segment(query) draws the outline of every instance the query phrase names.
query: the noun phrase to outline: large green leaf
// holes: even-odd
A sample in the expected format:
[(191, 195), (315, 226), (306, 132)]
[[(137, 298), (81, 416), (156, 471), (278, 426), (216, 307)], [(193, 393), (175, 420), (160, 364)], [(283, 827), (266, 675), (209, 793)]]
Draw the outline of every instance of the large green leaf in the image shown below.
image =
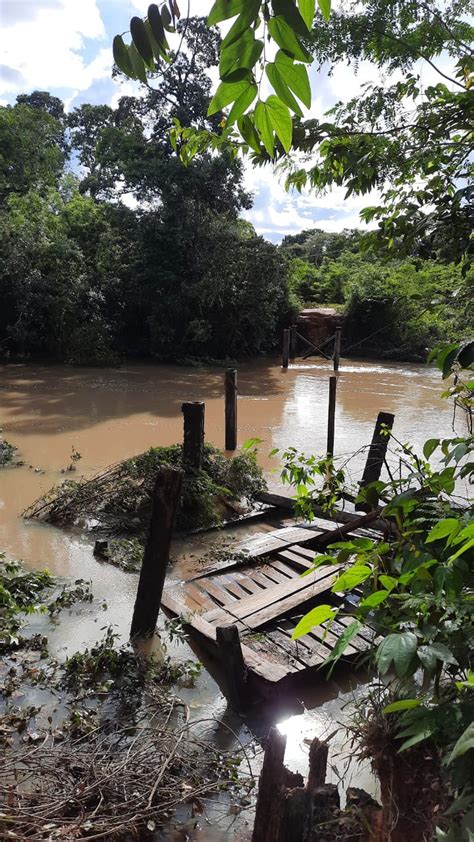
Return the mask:
[(430, 543), (452, 535), (455, 532), (459, 530), (460, 526), (459, 521), (455, 518), (446, 518), (438, 522), (430, 531), (425, 539), (425, 543)]
[(458, 663), (451, 651), (443, 644), (437, 642), (420, 646), (417, 651), (419, 659), (423, 666), (430, 671), (433, 671), (436, 667), (438, 661), (454, 665)]
[(388, 597), (391, 591), (387, 590), (379, 590), (371, 594), (360, 602), (359, 605), (360, 608), (373, 608), (378, 606), (384, 602)]
[(154, 38), (158, 46), (165, 51), (169, 49), (169, 46), (165, 34), (160, 13), (157, 4), (151, 4), (148, 9), (148, 22)]
[(236, 99), (227, 118), (226, 124), (229, 126), (238, 121), (256, 97), (258, 89), (256, 84), (249, 84), (247, 90), (243, 91), (241, 95)]
[(467, 727), (455, 744), (448, 761), (449, 764), (458, 757), (462, 756), (470, 749), (474, 748), (474, 721), (467, 726)]
[(292, 28), (287, 24), (284, 18), (280, 16), (272, 17), (268, 24), (268, 31), (275, 42), (287, 53), (297, 60), (309, 63), (312, 61), (312, 56), (301, 44)]
[(378, 669), (382, 675), (386, 674), (393, 662), (397, 676), (401, 677), (407, 674), (417, 649), (417, 640), (416, 635), (412, 632), (391, 633), (379, 644), (376, 654), (376, 661)]
[(129, 49), (129, 54), (131, 62), (135, 77), (145, 84), (147, 84), (147, 77), (144, 62), (137, 50), (134, 43), (132, 43)]
[(331, 9), (331, 0), (318, 0), (318, 5), (326, 21), (329, 21)]
[(423, 447), (423, 453), (426, 459), (428, 460), (435, 450), (436, 450), (440, 443), (440, 439), (433, 438), (426, 441)]
[(207, 21), (208, 25), (210, 26), (233, 17), (245, 10), (247, 4), (247, 0), (216, 0), (209, 14)]
[(293, 0), (272, 0), (272, 6), (275, 16), (282, 16), (293, 30), (304, 37), (308, 38), (311, 35), (305, 22)]
[(125, 44), (121, 36), (118, 35), (114, 37), (113, 44), (113, 54), (114, 60), (121, 71), (131, 78), (137, 78), (133, 69), (128, 47)]
[(289, 152), (291, 147), (293, 127), (291, 117), (288, 106), (284, 103), (275, 95), (271, 95), (267, 99), (265, 103), (269, 117), (270, 123), (283, 147), (285, 152)]
[(298, 0), (298, 5), (300, 13), (303, 18), (308, 29), (311, 30), (313, 25), (314, 18), (315, 12), (315, 0)]
[(175, 32), (175, 30), (170, 12), (167, 6), (163, 4), (160, 12), (162, 23), (165, 29), (169, 32)]
[(278, 68), (274, 63), (266, 64), (266, 72), (269, 80), (275, 92), (282, 101), (296, 114), (300, 117), (302, 117), (303, 113), (298, 103), (288, 87), (285, 83)]
[(244, 116), (238, 120), (238, 127), (242, 136), (246, 142), (257, 154), (261, 154), (260, 140), (253, 121), (253, 115), (249, 114)]
[(273, 127), (269, 115), (266, 103), (258, 100), (254, 114), (255, 125), (260, 135), (266, 150), (272, 158), (274, 154), (274, 140)]
[(281, 50), (277, 52), (275, 59), (275, 64), (285, 84), (289, 87), (305, 106), (309, 108), (311, 104), (311, 88), (307, 68), (302, 64), (294, 64), (293, 60)]
[(239, 81), (236, 77), (237, 73), (248, 75), (247, 71), (254, 67), (262, 52), (263, 48), (263, 41), (255, 39), (253, 31), (247, 29), (239, 39), (226, 48), (222, 49), (219, 67), (220, 76), (223, 81)]
[(147, 66), (152, 70), (154, 66), (154, 59), (153, 50), (148, 35), (146, 27), (142, 19), (136, 16), (133, 16), (130, 22), (130, 29), (133, 42), (139, 54)]
[(462, 369), (467, 369), (474, 365), (474, 340), (470, 340), (461, 344), (461, 349), (458, 354), (457, 361)]
[(258, 16), (260, 5), (260, 0), (248, 0), (244, 8), (232, 25), (221, 44), (221, 51), (224, 49), (240, 37), (243, 32), (250, 28)]
[(332, 620), (337, 612), (338, 610), (329, 605), (320, 605), (310, 611), (299, 621), (292, 634), (292, 639), (297, 640), (309, 632), (315, 627), (331, 619)]
[(331, 591), (336, 592), (350, 590), (370, 577), (372, 570), (368, 566), (359, 564), (344, 572), (334, 583)]
[(222, 82), (219, 86), (209, 106), (208, 111), (209, 116), (220, 111), (226, 106), (235, 101), (249, 88), (250, 81), (247, 79), (234, 82)]

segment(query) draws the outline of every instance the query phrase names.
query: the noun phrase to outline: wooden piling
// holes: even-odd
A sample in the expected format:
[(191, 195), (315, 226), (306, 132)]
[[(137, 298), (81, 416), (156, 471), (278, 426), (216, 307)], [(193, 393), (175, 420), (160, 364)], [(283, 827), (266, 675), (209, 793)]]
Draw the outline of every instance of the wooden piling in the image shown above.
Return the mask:
[(202, 462), (204, 443), (204, 430), (205, 408), (204, 402), (197, 401), (195, 402), (184, 402), (182, 405), (182, 411), (184, 418), (183, 461), (184, 468), (199, 471), (202, 466)]
[(279, 832), (282, 808), (280, 795), (285, 776), (285, 768), (283, 764), (286, 744), (286, 737), (280, 733), (276, 727), (272, 727), (267, 740), (262, 769), (260, 774), (252, 842), (275, 842), (279, 837)]
[[(377, 418), (372, 439), (367, 458), (362, 478), (359, 484), (361, 488), (379, 479), (386, 455), (390, 435), (394, 422), (394, 415), (386, 412), (379, 412)], [(368, 511), (371, 507), (366, 503), (357, 503), (355, 507), (356, 511)], [(389, 432), (382, 432), (385, 428)]]
[(284, 368), (288, 368), (289, 362), (290, 338), (290, 329), (283, 329), (283, 343), (282, 366)]
[(340, 353), (341, 341), (341, 337), (342, 327), (336, 327), (335, 334), (334, 352), (333, 361), (333, 365), (334, 371), (339, 371)]
[(294, 360), (296, 356), (297, 340), (297, 329), (295, 324), (290, 326), (290, 360)]
[(225, 373), (225, 449), (233, 451), (237, 448), (237, 369), (227, 369)]
[(158, 471), (152, 501), (152, 507), (148, 537), (145, 547), (133, 615), (130, 634), (131, 638), (151, 636), (154, 632), (158, 616), (169, 557), (171, 538), (180, 497), (183, 471), (163, 465)]
[(329, 393), (328, 416), (327, 439), (327, 454), (333, 456), (334, 452), (335, 426), (336, 398), (337, 378), (335, 375), (329, 377)]
[(221, 663), (224, 669), (229, 701), (234, 708), (238, 711), (242, 711), (245, 706), (246, 674), (246, 669), (242, 652), (239, 632), (236, 625), (216, 627), (216, 638), (219, 649)]

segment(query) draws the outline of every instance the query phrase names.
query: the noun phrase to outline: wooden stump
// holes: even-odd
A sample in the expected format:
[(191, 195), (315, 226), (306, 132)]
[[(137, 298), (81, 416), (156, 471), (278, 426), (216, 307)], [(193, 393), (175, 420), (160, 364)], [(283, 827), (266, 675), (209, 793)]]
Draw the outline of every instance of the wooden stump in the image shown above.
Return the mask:
[(279, 732), (274, 726), (270, 731), (266, 746), (262, 770), (259, 779), (259, 785), (254, 826), (252, 838), (252, 842), (276, 842), (279, 838), (279, 831), (282, 808), (281, 797), (281, 791), (284, 780), (284, 767), (283, 763), (286, 744), (286, 737)]
[(333, 359), (333, 366), (335, 372), (339, 370), (340, 357), (341, 337), (342, 327), (336, 327), (335, 334), (334, 354)]
[(186, 402), (182, 404), (182, 411), (184, 419), (183, 460), (183, 465), (186, 470), (190, 470), (197, 471), (201, 470), (204, 444), (204, 436), (205, 406), (204, 402), (197, 401), (195, 402)]
[[(390, 413), (380, 412), (377, 417), (372, 440), (369, 450), (360, 486), (362, 488), (379, 479), (386, 455), (390, 435), (394, 422), (394, 415)], [(356, 511), (370, 511), (370, 506), (366, 503), (357, 503), (355, 507)], [(383, 432), (386, 427), (388, 432)]]
[(218, 626), (216, 629), (216, 638), (220, 653), (220, 659), (224, 669), (226, 680), (229, 701), (234, 708), (238, 711), (242, 711), (245, 707), (246, 670), (241, 647), (239, 632), (237, 626), (231, 625), (229, 626)]
[(225, 450), (235, 450), (237, 446), (237, 371), (234, 369), (227, 369), (225, 375)]
[(153, 497), (149, 532), (144, 552), (130, 633), (131, 638), (151, 636), (154, 632), (158, 616), (169, 557), (171, 538), (182, 486), (182, 471), (162, 465), (158, 470)]
[(283, 329), (283, 342), (282, 363), (282, 367), (286, 369), (288, 368), (289, 362), (290, 338), (290, 329)]

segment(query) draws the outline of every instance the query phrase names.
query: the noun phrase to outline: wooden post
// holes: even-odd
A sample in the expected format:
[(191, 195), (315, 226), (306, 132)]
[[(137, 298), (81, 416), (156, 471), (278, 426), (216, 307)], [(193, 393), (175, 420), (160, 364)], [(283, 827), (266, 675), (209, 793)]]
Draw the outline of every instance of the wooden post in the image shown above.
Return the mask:
[(333, 363), (334, 371), (339, 371), (340, 352), (341, 340), (341, 335), (342, 327), (336, 327), (335, 333), (334, 354), (333, 359)]
[(290, 360), (294, 360), (296, 356), (297, 338), (297, 329), (294, 323), (290, 328)]
[(285, 772), (283, 763), (286, 744), (286, 737), (279, 732), (277, 728), (272, 727), (268, 736), (262, 769), (260, 773), (252, 842), (274, 842), (278, 839), (282, 807), (280, 795), (282, 786), (284, 782)]
[(236, 625), (218, 626), (216, 629), (216, 636), (217, 644), (219, 648), (220, 658), (225, 673), (229, 702), (237, 711), (241, 711), (245, 705), (245, 694), (246, 670), (241, 647), (239, 632)]
[(289, 360), (290, 335), (290, 329), (283, 329), (283, 344), (282, 367), (284, 368), (288, 368)]
[(204, 444), (204, 429), (205, 407), (204, 402), (195, 401), (197, 402), (186, 402), (182, 404), (182, 411), (184, 419), (183, 460), (184, 467), (199, 471), (202, 465), (203, 450)]
[(327, 767), (328, 749), (329, 748), (327, 743), (319, 740), (318, 738), (314, 738), (311, 744), (309, 752), (309, 771), (307, 783), (307, 788), (308, 792), (312, 792), (325, 784)]
[[(379, 479), (385, 458), (391, 431), (394, 423), (394, 415), (390, 413), (380, 412), (377, 417), (372, 440), (369, 450), (360, 486), (362, 488)], [(369, 511), (370, 509), (367, 503), (357, 503), (355, 507), (356, 511)], [(382, 432), (383, 427), (388, 428), (388, 434)]]
[(166, 466), (162, 466), (158, 470), (153, 496), (149, 532), (144, 552), (130, 633), (131, 638), (150, 636), (154, 633), (159, 612), (168, 561), (173, 526), (180, 497), (183, 471)]
[(336, 399), (337, 380), (336, 376), (330, 376), (329, 381), (329, 393), (328, 416), (327, 441), (327, 454), (334, 456), (335, 423)]
[(237, 446), (237, 371), (234, 369), (227, 369), (225, 373), (225, 450), (235, 450)]

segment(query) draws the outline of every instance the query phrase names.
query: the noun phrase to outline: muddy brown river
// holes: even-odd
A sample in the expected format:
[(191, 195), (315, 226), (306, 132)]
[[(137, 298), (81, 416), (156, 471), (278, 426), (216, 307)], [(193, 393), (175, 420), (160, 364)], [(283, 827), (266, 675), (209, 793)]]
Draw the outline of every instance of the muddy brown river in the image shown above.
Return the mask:
[[(103, 467), (155, 445), (167, 445), (182, 440), (181, 403), (185, 400), (204, 400), (206, 405), (206, 439), (222, 448), (224, 437), (223, 370), (218, 368), (187, 368), (163, 365), (127, 365), (120, 368), (82, 368), (21, 364), (0, 366), (0, 422), (5, 438), (17, 447), (24, 466), (0, 471), (0, 550), (34, 568), (46, 567), (56, 574), (93, 580), (94, 603), (65, 612), (59, 627), (48, 631), (52, 650), (60, 654), (97, 640), (104, 625), (114, 623), (121, 634), (127, 635), (138, 577), (94, 560), (91, 537), (41, 524), (23, 522), (20, 512), (45, 491), (65, 478), (61, 470), (70, 464), (72, 448), (82, 456), (72, 477), (89, 476)], [(395, 414), (394, 435), (421, 448), (426, 438), (451, 435), (452, 408), (438, 396), (442, 389), (439, 372), (421, 365), (343, 360), (338, 377), (335, 456), (342, 461), (370, 442), (375, 418), (381, 409)], [(326, 361), (299, 362), (283, 372), (277, 360), (265, 359), (239, 364), (238, 445), (255, 436), (261, 439), (259, 458), (271, 487), (279, 487), (278, 463), (268, 455), (271, 449), (294, 446), (308, 453), (325, 451), (329, 367)], [(309, 688), (304, 700), (308, 710), (303, 714), (285, 717), (279, 726), (288, 734), (287, 763), (295, 770), (306, 771), (308, 743), (312, 737), (332, 734), (329, 779), (336, 783), (352, 752), (340, 723), (346, 720), (360, 691), (356, 677), (348, 674)], [(230, 713), (216, 683), (205, 670), (193, 690), (182, 690), (192, 709), (201, 717), (226, 718), (242, 737), (245, 729)], [(353, 762), (344, 785), (354, 783), (373, 791), (369, 770)], [(354, 481), (359, 477), (365, 457), (361, 453), (349, 462), (348, 470)], [(204, 539), (174, 549), (198, 553)], [(225, 838), (233, 839), (235, 821), (229, 815)], [(176, 646), (180, 656), (188, 657), (187, 645)], [(238, 823), (242, 833), (242, 815)]]

